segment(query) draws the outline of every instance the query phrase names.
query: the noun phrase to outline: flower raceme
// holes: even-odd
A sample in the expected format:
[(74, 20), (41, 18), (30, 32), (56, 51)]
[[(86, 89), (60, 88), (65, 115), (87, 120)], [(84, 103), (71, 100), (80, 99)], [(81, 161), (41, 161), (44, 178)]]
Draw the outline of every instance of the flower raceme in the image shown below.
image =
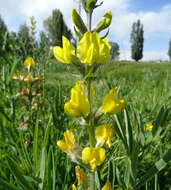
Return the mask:
[(57, 46), (54, 47), (53, 50), (54, 55), (57, 60), (62, 63), (67, 64), (72, 64), (74, 60), (75, 56), (75, 48), (65, 36), (62, 36), (62, 41), (63, 47)]
[(104, 160), (105, 158), (105, 149), (97, 147), (93, 148), (89, 147), (87, 147), (83, 149), (82, 154), (82, 159), (85, 164), (90, 164), (92, 170), (95, 171), (98, 165), (99, 166), (100, 166)]
[(78, 44), (77, 51), (77, 55), (81, 62), (86, 63), (84, 64), (92, 65), (96, 63), (104, 63), (108, 61), (110, 56), (110, 49), (111, 47), (109, 43), (107, 38), (101, 39), (98, 34), (97, 32), (86, 32), (81, 40)]
[[(65, 36), (62, 37), (63, 47), (56, 46), (53, 48), (53, 52), (56, 59), (62, 63), (69, 64), (75, 63), (79, 58), (80, 62), (90, 65), (92, 65), (96, 63), (104, 63), (108, 61), (110, 57), (110, 49), (111, 47), (109, 43), (107, 38), (101, 39), (98, 34), (97, 32), (86, 32), (78, 44), (77, 50), (76, 51), (74, 47)], [(77, 52), (77, 57), (75, 56), (75, 52)]]
[(97, 143), (97, 145), (101, 145), (102, 146), (104, 144), (108, 146), (109, 148), (111, 145), (111, 139), (114, 133), (114, 131), (111, 127), (110, 125), (106, 124), (102, 125), (101, 125), (97, 127), (95, 131), (95, 135)]
[(90, 106), (87, 96), (86, 98), (86, 93), (84, 87), (84, 85), (82, 81), (78, 81), (75, 86), (71, 89), (71, 97), (70, 101), (65, 104), (64, 107), (65, 112), (69, 115), (73, 117), (87, 117), (90, 111)]
[(116, 114), (123, 111), (126, 105), (126, 101), (123, 99), (118, 99), (117, 96), (117, 90), (118, 89), (114, 88), (113, 89), (112, 88), (106, 96), (105, 96), (102, 107), (102, 112), (106, 114), (107, 113), (112, 114)]

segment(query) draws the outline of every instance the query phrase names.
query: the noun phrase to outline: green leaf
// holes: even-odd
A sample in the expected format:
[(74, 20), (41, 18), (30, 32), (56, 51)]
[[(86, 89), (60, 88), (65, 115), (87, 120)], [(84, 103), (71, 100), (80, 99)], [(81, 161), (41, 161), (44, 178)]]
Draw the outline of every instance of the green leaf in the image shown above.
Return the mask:
[(19, 166), (14, 160), (8, 157), (8, 164), (11, 171), (12, 174), (13, 172), (13, 174), (18, 181), (21, 186), (22, 186), (23, 190), (33, 190), (33, 189), (32, 185), (28, 183), (28, 182), (25, 178)]
[(34, 167), (37, 172), (39, 165), (39, 158), (38, 143), (38, 137), (39, 131), (38, 120), (36, 123), (34, 134), (33, 149), (33, 153), (34, 163)]
[(138, 188), (145, 184), (145, 183), (153, 177), (164, 168), (165, 168), (165, 167), (171, 159), (171, 148), (170, 148), (167, 153), (162, 157), (164, 158), (162, 158), (154, 164), (154, 166), (148, 170), (144, 176), (142, 176), (137, 184), (137, 186)]
[(2, 189), (11, 190), (21, 190), (21, 189), (7, 182), (0, 178), (0, 187), (4, 188)]
[(42, 189), (43, 187), (44, 182), (45, 170), (46, 162), (45, 164), (47, 153), (46, 154), (46, 149), (47, 148), (43, 147), (41, 157), (40, 169), (40, 173), (39, 178), (41, 179), (41, 183), (39, 184), (39, 188)]

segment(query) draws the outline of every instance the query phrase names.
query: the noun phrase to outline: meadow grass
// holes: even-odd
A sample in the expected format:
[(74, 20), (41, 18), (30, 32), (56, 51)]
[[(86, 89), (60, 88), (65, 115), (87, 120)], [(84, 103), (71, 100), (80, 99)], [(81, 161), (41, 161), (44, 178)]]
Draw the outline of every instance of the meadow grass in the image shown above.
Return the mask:
[[(0, 94), (1, 94), (0, 115), (0, 189), (5, 190), (15, 190), (19, 189), (34, 190), (40, 189), (51, 190), (66, 190), (70, 189), (75, 180), (74, 164), (67, 158), (66, 154), (61, 152), (56, 145), (56, 141), (62, 138), (63, 132), (67, 129), (72, 129), (77, 135), (77, 140), (84, 143), (84, 138), (86, 138), (85, 130), (78, 121), (67, 116), (64, 112), (64, 103), (69, 100), (70, 94), (70, 90), (73, 86), (80, 78), (79, 73), (72, 67), (57, 63), (52, 60), (47, 60), (46, 65), (40, 67), (35, 73), (43, 73), (45, 76), (45, 80), (41, 87), (43, 104), (40, 110), (32, 115), (32, 122), (28, 124), (27, 129), (23, 130), (22, 125), (27, 119), (30, 114), (21, 101), (15, 98), (15, 94), (22, 89), (22, 85), (13, 80), (11, 76), (18, 70), (25, 72), (17, 59), (15, 68), (5, 65), (5, 73), (2, 72)], [(171, 105), (171, 63), (156, 63), (112, 62), (102, 66), (97, 72), (93, 86), (97, 90), (93, 98), (94, 106), (98, 109), (101, 105), (103, 98), (110, 88), (117, 87), (119, 91), (119, 97), (124, 97), (127, 101), (127, 110), (116, 117), (105, 117), (101, 122), (108, 122), (113, 123), (115, 130), (119, 130), (119, 126), (123, 127), (128, 134), (125, 138), (133, 136), (133, 142), (127, 142), (129, 153), (137, 155), (136, 168), (137, 185), (142, 177), (170, 148), (171, 132), (171, 119), (170, 115)], [(108, 162), (102, 165), (101, 178), (101, 183), (105, 182), (107, 176), (113, 183), (113, 188), (117, 190), (126, 189), (131, 179), (128, 168), (131, 159), (124, 150), (124, 143), (118, 134), (113, 138), (113, 144), (107, 156), (110, 158)], [(169, 161), (168, 166), (153, 177), (140, 187), (136, 189), (157, 190), (161, 189), (168, 190), (171, 186), (170, 174), (171, 172), (171, 163)], [(151, 123), (155, 126), (153, 132), (144, 132), (144, 127), (146, 123)], [(132, 131), (124, 127), (130, 127)]]

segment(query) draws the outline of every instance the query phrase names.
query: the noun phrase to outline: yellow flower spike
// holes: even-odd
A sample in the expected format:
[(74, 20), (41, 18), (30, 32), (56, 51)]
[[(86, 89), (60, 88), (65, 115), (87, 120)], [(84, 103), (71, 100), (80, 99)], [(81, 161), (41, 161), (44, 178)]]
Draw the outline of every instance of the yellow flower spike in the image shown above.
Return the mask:
[(112, 187), (110, 182), (106, 182), (106, 183), (102, 188), (101, 190), (112, 190)]
[(76, 188), (75, 184), (72, 184), (72, 190), (77, 190), (77, 186)]
[(153, 127), (152, 123), (147, 123), (145, 126), (145, 131), (152, 131), (152, 130), (154, 126)]
[(77, 180), (78, 180), (78, 185), (80, 185), (84, 184), (84, 183), (87, 179), (87, 175), (86, 174), (83, 170), (83, 169), (80, 168), (80, 166), (76, 166), (75, 168)]
[(56, 59), (60, 62), (66, 64), (72, 64), (73, 62), (74, 56), (75, 58), (75, 48), (65, 36), (62, 36), (62, 39), (63, 47), (57, 46), (53, 47), (53, 53)]
[(83, 149), (82, 154), (82, 159), (85, 164), (90, 164), (92, 170), (95, 171), (96, 169), (96, 167), (101, 165), (105, 158), (105, 149), (97, 147), (95, 148), (87, 147)]
[(98, 145), (102, 145), (104, 144), (108, 146), (109, 148), (111, 145), (111, 139), (114, 133), (114, 131), (111, 127), (110, 125), (106, 124), (102, 125), (101, 125), (96, 128), (95, 133), (96, 140)]
[(25, 61), (24, 62), (25, 67), (29, 68), (27, 69), (30, 70), (30, 68), (35, 67), (36, 64), (33, 58), (31, 57), (27, 57)]
[(86, 32), (81, 40), (78, 44), (77, 51), (77, 55), (81, 62), (86, 63), (84, 64), (92, 65), (96, 63), (104, 63), (108, 61), (110, 57), (110, 49), (111, 47), (107, 39), (108, 38), (101, 39), (98, 34), (97, 32)]
[(106, 113), (115, 114), (116, 114), (123, 111), (126, 105), (126, 101), (123, 99), (117, 99), (117, 90), (118, 89), (115, 88), (111, 89), (107, 95), (106, 95), (104, 99), (102, 108), (102, 112), (106, 114)]
[(65, 104), (64, 107), (65, 112), (69, 115), (75, 117), (81, 117), (81, 116), (85, 117), (89, 114), (90, 110), (90, 106), (87, 96), (86, 98), (86, 93), (84, 87), (83, 82), (79, 81), (80, 82), (77, 82), (75, 86), (71, 89), (71, 97), (70, 101)]
[(64, 132), (64, 140), (61, 140), (57, 141), (57, 144), (61, 150), (67, 153), (72, 153), (75, 147), (75, 138), (73, 133), (71, 133), (73, 132), (68, 130)]

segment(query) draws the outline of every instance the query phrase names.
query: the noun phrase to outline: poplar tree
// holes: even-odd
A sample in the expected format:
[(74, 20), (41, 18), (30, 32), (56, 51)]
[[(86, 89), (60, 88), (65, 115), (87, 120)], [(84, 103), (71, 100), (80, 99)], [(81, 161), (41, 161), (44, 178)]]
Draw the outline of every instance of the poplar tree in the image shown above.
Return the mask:
[(0, 15), (0, 56), (4, 56), (4, 52), (6, 51), (7, 47), (6, 48), (7, 44), (8, 34), (8, 30), (6, 25), (4, 21)]
[(131, 44), (131, 55), (132, 59), (136, 60), (134, 61), (140, 61), (138, 60), (142, 59), (143, 55), (143, 50), (144, 38), (144, 34), (143, 25), (142, 25), (140, 20), (137, 20), (137, 22), (133, 23), (132, 28), (131, 36), (130, 40)]
[(171, 63), (171, 41), (170, 39), (169, 44), (168, 55)]
[(120, 52), (119, 51), (119, 45), (115, 42), (110, 42), (111, 47), (110, 52), (111, 57), (110, 55), (110, 57), (112, 61), (115, 61), (119, 59)]

